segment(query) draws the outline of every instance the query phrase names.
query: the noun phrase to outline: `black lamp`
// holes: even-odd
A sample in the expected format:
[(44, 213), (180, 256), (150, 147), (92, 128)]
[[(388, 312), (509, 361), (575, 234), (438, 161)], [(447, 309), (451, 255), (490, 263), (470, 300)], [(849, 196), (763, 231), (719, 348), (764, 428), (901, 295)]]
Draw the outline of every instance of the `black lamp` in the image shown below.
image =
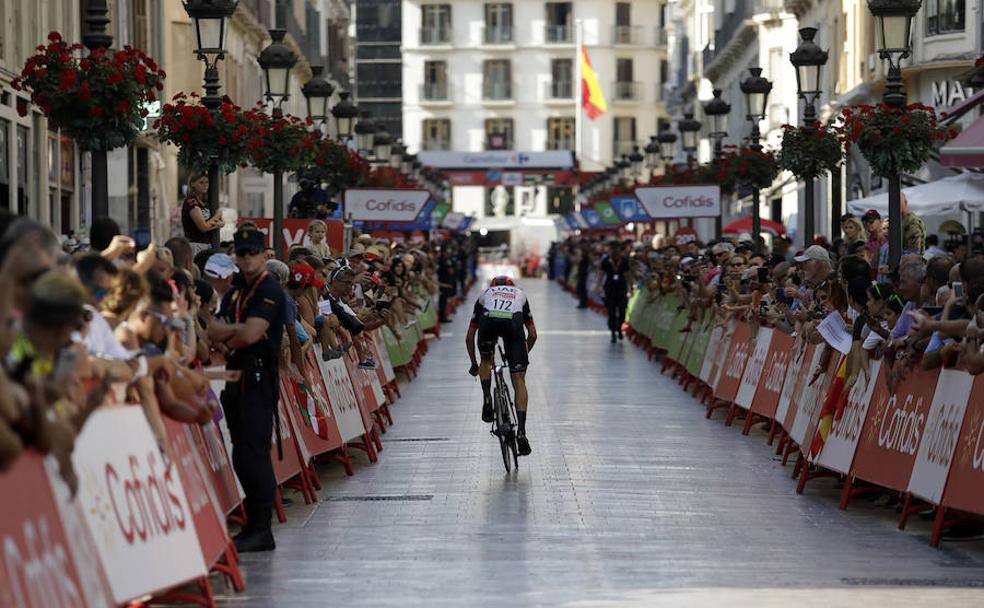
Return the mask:
[(350, 93), (346, 91), (341, 91), (338, 93), (340, 100), (332, 109), (331, 113), (335, 119), (337, 129), (338, 137), (343, 140), (348, 140), (352, 135), (354, 122), (358, 114), (358, 109), (349, 99)]
[(762, 68), (756, 67), (749, 69), (750, 76), (740, 83), (740, 88), (746, 99), (747, 116), (749, 120), (761, 120), (765, 118), (767, 106), (768, 96), (772, 88), (772, 82), (761, 76)]
[(663, 161), (670, 161), (675, 157), (676, 149), (677, 135), (668, 129), (665, 129), (658, 134), (657, 139), (660, 149), (660, 156)]
[(290, 73), (297, 61), (297, 56), (282, 42), (287, 30), (279, 29), (270, 29), (269, 33), (271, 37), (271, 44), (262, 50), (258, 58), (258, 62), (264, 73), (266, 85), (265, 97), (275, 104), (275, 112), (289, 96), (289, 87)]
[(683, 119), (678, 121), (678, 126), (682, 139), (682, 146), (684, 150), (688, 155), (692, 155), (697, 150), (698, 144), (698, 135), (702, 125), (700, 121), (695, 120), (693, 112), (686, 112)]
[(232, 16), (236, 9), (239, 0), (185, 0), (184, 5), (185, 11), (194, 22), (197, 46), (196, 53), (200, 56), (210, 55), (223, 56), (227, 19)]
[(325, 122), (330, 114), (330, 99), (334, 91), (334, 87), (322, 76), (323, 66), (311, 65), (312, 77), (302, 86), (302, 93), (306, 100), (308, 117), (317, 123)]
[(823, 68), (828, 59), (828, 52), (821, 49), (814, 41), (818, 29), (811, 27), (806, 27), (799, 30), (802, 39), (800, 44), (790, 55), (790, 61), (796, 69), (798, 95), (810, 105), (815, 103), (820, 94)]

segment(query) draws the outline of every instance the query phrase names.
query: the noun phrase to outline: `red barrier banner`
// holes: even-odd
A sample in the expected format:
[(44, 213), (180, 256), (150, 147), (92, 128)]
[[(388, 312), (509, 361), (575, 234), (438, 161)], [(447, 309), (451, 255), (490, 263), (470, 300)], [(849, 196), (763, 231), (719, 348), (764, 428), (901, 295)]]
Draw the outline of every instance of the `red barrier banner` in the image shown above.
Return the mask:
[(984, 375), (977, 375), (974, 379), (963, 422), (956, 444), (942, 503), (945, 507), (984, 515), (984, 437)]
[(277, 483), (281, 484), (291, 479), (300, 473), (302, 468), (301, 458), (296, 447), (297, 437), (297, 430), (292, 423), (288, 408), (290, 406), (288, 386), (282, 378), (279, 389), (278, 414), (280, 433), (280, 444), (283, 458), (281, 459), (278, 450), (275, 426), (273, 433), (271, 449), (271, 457)]
[(813, 442), (819, 422), (824, 402), (841, 362), (841, 357), (838, 352), (833, 352), (826, 371), (811, 383), (818, 367), (822, 362), (824, 346), (819, 344), (815, 350), (817, 362), (810, 369), (806, 378), (806, 384), (800, 393), (796, 402), (797, 412), (789, 434), (800, 447), (804, 455), (810, 455)]
[(774, 329), (760, 326), (755, 334), (754, 343), (739, 386), (735, 398), (736, 405), (746, 409), (750, 409), (759, 385), (766, 359), (769, 353), (773, 339)]
[(798, 380), (803, 366), (809, 364), (812, 353), (806, 345), (797, 345), (795, 338), (790, 355), (790, 362), (787, 367), (775, 414), (775, 420), (788, 432), (789, 426), (786, 422), (790, 406), (795, 398)]
[(230, 456), (226, 450), (218, 423), (214, 420), (205, 426), (189, 425), (188, 427), (214, 491), (221, 512), (227, 515), (239, 506), (243, 498), (243, 494), (231, 465)]
[(916, 457), (907, 491), (916, 496), (938, 505), (941, 501), (967, 408), (975, 378), (963, 370), (941, 370), (931, 406), (926, 420), (925, 429)]
[(82, 506), (116, 603), (124, 603), (135, 598), (165, 590), (207, 574), (190, 507), (176, 465), (165, 466), (156, 441), (140, 406), (102, 407), (93, 413), (77, 438), (72, 459), (81, 482), (77, 499)]
[[(283, 225), (284, 246), (288, 248), (295, 245), (306, 245), (307, 228), (312, 220), (295, 218), (285, 218)], [(326, 242), (332, 250), (341, 251), (344, 245), (344, 223), (339, 220), (326, 220), (327, 229)], [(241, 217), (237, 223), (248, 221), (255, 223), (260, 231), (264, 234), (266, 247), (272, 247), (273, 218)]]
[(862, 374), (849, 392), (839, 418), (835, 415), (830, 431), (816, 460), (818, 464), (828, 469), (845, 474), (850, 472), (862, 431), (866, 421), (871, 400), (877, 382), (885, 380), (880, 379), (881, 360), (871, 361), (870, 377), (866, 379)]
[[(786, 412), (782, 420), (783, 428), (791, 435), (799, 410), (799, 405), (807, 388), (813, 374), (819, 363), (822, 349), (810, 343), (802, 353), (800, 364), (796, 372), (795, 379), (789, 376), (785, 384), (792, 383)], [(785, 387), (783, 393), (786, 394)]]
[(363, 417), (367, 428), (371, 428), (372, 424), (371, 417), (367, 420), (365, 414), (370, 414), (378, 409), (382, 403), (374, 389), (372, 381), (376, 379), (375, 372), (359, 368), (358, 360), (353, 351), (347, 356), (343, 357), (356, 396), (364, 413)]
[(367, 428), (363, 422), (359, 404), (353, 389), (345, 363), (339, 359), (328, 361), (323, 361), (319, 349), (315, 347), (317, 362), (321, 370), (331, 409), (339, 431), (342, 442), (347, 443), (362, 436)]
[(750, 355), (752, 335), (752, 327), (746, 323), (739, 322), (735, 329), (725, 356), (721, 363), (721, 368), (720, 376), (714, 391), (714, 397), (727, 402), (733, 401), (739, 388), (747, 361)]
[(768, 353), (761, 368), (757, 389), (751, 403), (751, 412), (771, 419), (775, 419), (780, 397), (792, 354), (795, 339), (781, 331), (773, 331)]
[(68, 539), (77, 542), (63, 526), (52, 485), (63, 483), (56, 473), (50, 480), (43, 458), (32, 450), (26, 450), (11, 467), (0, 476), (0, 491), (6, 498), (0, 528), (4, 557), (0, 562), (0, 606), (32, 608), (72, 608), (80, 606), (112, 606), (108, 591), (103, 584), (99, 562), (84, 563), (77, 560)]
[(901, 491), (907, 489), (921, 440), (923, 436), (927, 417), (939, 375), (939, 370), (926, 371), (918, 367), (910, 372), (892, 394), (884, 380), (887, 366), (883, 365), (881, 376), (875, 386), (868, 415), (858, 448), (852, 473), (856, 477), (884, 487)]
[[(305, 417), (295, 393), (287, 388), (286, 384), (282, 381), (282, 393), (295, 435), (299, 440), (296, 445), (299, 452), (299, 458), (305, 464), (309, 463), (312, 457), (341, 447), (342, 441), (333, 418), (326, 418), (319, 421), (320, 425), (317, 430), (305, 423)], [(323, 435), (315, 431), (328, 432)]]
[(208, 478), (192, 438), (190, 425), (180, 423), (165, 417), (164, 421), (169, 443), (183, 484), (205, 564), (209, 566), (214, 565), (225, 552), (231, 542), (224, 521), (224, 513), (220, 516), (220, 509), (210, 487)]

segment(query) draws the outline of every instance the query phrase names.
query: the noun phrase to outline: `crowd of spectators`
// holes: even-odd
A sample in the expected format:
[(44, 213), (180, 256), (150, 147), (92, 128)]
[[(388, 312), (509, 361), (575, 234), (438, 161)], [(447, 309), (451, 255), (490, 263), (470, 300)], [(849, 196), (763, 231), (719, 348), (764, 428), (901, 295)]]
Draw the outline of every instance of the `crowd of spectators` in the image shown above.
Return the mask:
[[(577, 285), (581, 307), (588, 305), (591, 272), (603, 275), (620, 251), (630, 257), (631, 284), (637, 287), (647, 286), (650, 298), (674, 292), (689, 312), (688, 332), (710, 309), (717, 324), (736, 318), (781, 329), (801, 341), (828, 345), (823, 361), (828, 365), (835, 350), (847, 350), (843, 373), (846, 391), (861, 377), (869, 377), (872, 359), (883, 359), (892, 388), (916, 366), (928, 369), (957, 366), (975, 375), (984, 371), (984, 352), (981, 347), (984, 327), (984, 252), (969, 238), (952, 239), (941, 247), (937, 235), (927, 235), (922, 220), (910, 212), (903, 215), (903, 254), (896, 268), (889, 268), (886, 223), (874, 209), (859, 218), (849, 214), (842, 217), (842, 237), (829, 244), (821, 238), (803, 250), (795, 250), (788, 238), (779, 235), (768, 248), (762, 238), (756, 244), (748, 234), (703, 243), (695, 238), (679, 238), (671, 243), (609, 240), (574, 235), (551, 249), (552, 272)], [(604, 300), (607, 282), (599, 281), (596, 288)]]
[[(0, 310), (0, 356), (0, 471), (6, 469), (27, 446), (57, 457), (61, 475), (74, 492), (79, 483), (70, 460), (75, 438), (94, 409), (108, 403), (140, 404), (167, 463), (171, 461), (163, 418), (204, 425), (214, 418), (219, 401), (210, 388), (210, 380), (236, 381), (241, 372), (221, 367), (231, 353), (274, 334), (248, 337), (248, 328), (237, 326), (239, 313), (228, 295), (246, 286), (242, 276), (274, 277), (284, 293), (268, 302), (282, 302), (283, 340), (277, 340), (279, 359), (274, 368), (305, 381), (313, 368), (303, 363), (316, 342), (324, 359), (336, 359), (353, 349), (362, 368), (376, 368), (367, 332), (387, 324), (398, 337), (415, 322), (414, 311), (432, 304), (437, 293), (455, 294), (464, 280), (453, 267), (473, 250), (465, 238), (416, 242), (381, 239), (354, 231), (347, 251), (332, 251), (324, 242), (324, 223), (312, 222), (310, 243), (293, 247), (279, 258), (272, 249), (262, 249), (263, 239), (256, 226), (244, 223), (237, 228), (235, 241), (213, 248), (178, 237), (140, 247), (109, 218), (96, 219), (86, 240), (64, 240), (30, 218), (0, 214)], [(440, 268), (455, 259), (451, 270)]]

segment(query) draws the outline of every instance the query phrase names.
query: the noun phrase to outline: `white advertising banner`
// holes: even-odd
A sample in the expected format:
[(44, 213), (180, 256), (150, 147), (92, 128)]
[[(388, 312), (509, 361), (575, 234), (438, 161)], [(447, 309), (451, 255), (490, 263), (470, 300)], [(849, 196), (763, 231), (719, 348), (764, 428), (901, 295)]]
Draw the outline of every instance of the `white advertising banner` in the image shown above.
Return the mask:
[(207, 574), (191, 511), (176, 466), (166, 467), (141, 407), (125, 406), (100, 408), (88, 420), (77, 439), (72, 458), (80, 480), (78, 495), (116, 602), (121, 604), (140, 596), (162, 590)]
[[(789, 436), (802, 448), (804, 453), (808, 453), (814, 436), (808, 436), (811, 427), (811, 423), (819, 414), (825, 395), (820, 393), (824, 383), (821, 376), (814, 382), (803, 387), (801, 394), (795, 397), (796, 411), (794, 421), (789, 431)], [(807, 365), (808, 380), (812, 379), (813, 371), (819, 367), (824, 348), (816, 347), (814, 351), (813, 358)], [(839, 361), (834, 361), (829, 365), (839, 365)]]
[(835, 419), (817, 460), (821, 466), (847, 475), (853, 463), (854, 457), (867, 416), (869, 406), (880, 369), (881, 361), (876, 360), (871, 363), (870, 375), (867, 381), (862, 373), (850, 391), (840, 419)]
[(757, 333), (754, 349), (745, 369), (735, 400), (737, 405), (746, 409), (751, 407), (772, 341), (773, 328), (760, 327)]
[(775, 419), (781, 423), (785, 421), (794, 393), (796, 381), (802, 367), (805, 363), (805, 349), (801, 347), (794, 347), (786, 373), (776, 412)]
[(382, 366), (385, 378), (387, 383), (397, 379), (392, 364), (383, 334), (381, 329), (378, 329), (373, 332), (373, 340), (378, 356), (377, 360)]
[(649, 216), (654, 220), (665, 219), (708, 217), (717, 217), (721, 215), (721, 204), (720, 187), (716, 185), (696, 185), (692, 186), (654, 186), (638, 187), (634, 190), (636, 196)]
[(427, 190), (391, 189), (362, 189), (356, 188), (346, 190), (344, 194), (344, 214), (354, 221), (407, 223), (415, 222), (431, 196)]
[(327, 362), (323, 361), (319, 352), (317, 359), (321, 368), (331, 408), (336, 420), (342, 440), (346, 443), (364, 434), (366, 429), (363, 423), (359, 407), (345, 363), (340, 359), (335, 359)]
[(705, 383), (710, 384), (710, 378), (714, 363), (718, 358), (723, 338), (724, 330), (723, 326), (715, 325), (711, 333), (708, 345), (699, 375), (700, 380)]
[(470, 169), (483, 170), (491, 168), (514, 169), (572, 169), (574, 165), (573, 152), (560, 150), (552, 151), (527, 152), (504, 150), (491, 150), (478, 152), (434, 151), (420, 151), (417, 156), (419, 161), (425, 166), (440, 169)]
[(943, 369), (941, 373), (927, 418), (908, 487), (908, 491), (914, 495), (936, 504), (940, 503), (960, 433), (974, 380), (972, 375), (960, 370)]
[(444, 217), (441, 224), (441, 227), (451, 230), (456, 231), (460, 229), (464, 223), (467, 217), (464, 213), (456, 212), (448, 212)]

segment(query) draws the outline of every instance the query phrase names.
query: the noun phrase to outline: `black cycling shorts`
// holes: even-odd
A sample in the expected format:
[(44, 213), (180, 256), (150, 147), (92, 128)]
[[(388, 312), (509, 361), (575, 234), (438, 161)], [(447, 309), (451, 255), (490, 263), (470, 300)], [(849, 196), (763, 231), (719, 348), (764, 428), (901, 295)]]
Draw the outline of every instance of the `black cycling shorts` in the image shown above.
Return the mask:
[(493, 354), (500, 337), (505, 345), (506, 358), (509, 365), (510, 373), (524, 372), (528, 368), (529, 362), (525, 334), (522, 322), (517, 318), (498, 318), (485, 316), (479, 321), (478, 334), (478, 344), (480, 353), (484, 355)]

